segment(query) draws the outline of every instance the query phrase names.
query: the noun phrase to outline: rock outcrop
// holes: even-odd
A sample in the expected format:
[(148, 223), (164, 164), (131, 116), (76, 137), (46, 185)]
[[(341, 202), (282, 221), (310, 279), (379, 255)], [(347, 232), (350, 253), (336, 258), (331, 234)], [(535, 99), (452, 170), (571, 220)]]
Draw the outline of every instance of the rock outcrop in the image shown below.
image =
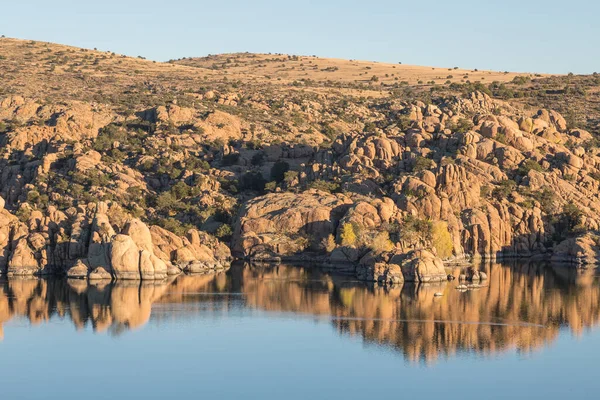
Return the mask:
[(555, 247), (551, 259), (553, 263), (568, 263), (587, 268), (587, 267), (594, 266), (600, 263), (600, 237), (594, 233), (588, 233), (581, 236), (570, 238), (565, 240)]
[(311, 190), (301, 194), (285, 193), (267, 195), (252, 200), (245, 204), (241, 211), (234, 230), (233, 253), (236, 257), (259, 258), (268, 258), (275, 255), (284, 257), (298, 255), (306, 250), (317, 247), (323, 240), (334, 234), (341, 218), (352, 203), (351, 199), (342, 195), (334, 195), (316, 190)]
[(79, 279), (88, 277), (92, 279), (145, 280), (164, 280), (168, 274), (178, 274), (194, 265), (193, 272), (227, 268), (231, 259), (229, 248), (209, 235), (192, 230), (183, 238), (156, 226), (149, 227), (139, 219), (129, 219), (124, 225), (120, 234), (112, 221), (117, 217), (119, 209), (117, 205), (100, 202), (86, 206), (78, 210), (71, 210), (66, 214), (51, 208), (46, 215), (34, 211), (26, 222), (20, 221), (6, 210), (0, 210), (0, 274), (19, 276), (54, 274), (66, 274), (68, 278)]

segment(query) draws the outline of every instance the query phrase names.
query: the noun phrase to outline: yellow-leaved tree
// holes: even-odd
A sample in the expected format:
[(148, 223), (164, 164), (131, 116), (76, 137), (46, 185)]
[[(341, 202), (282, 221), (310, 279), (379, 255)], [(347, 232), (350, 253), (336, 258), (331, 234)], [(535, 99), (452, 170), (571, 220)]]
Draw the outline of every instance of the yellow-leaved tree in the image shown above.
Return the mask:
[(447, 223), (444, 221), (434, 221), (432, 227), (432, 245), (436, 250), (439, 257), (443, 259), (451, 257), (453, 254), (453, 244), (451, 236), (449, 232)]

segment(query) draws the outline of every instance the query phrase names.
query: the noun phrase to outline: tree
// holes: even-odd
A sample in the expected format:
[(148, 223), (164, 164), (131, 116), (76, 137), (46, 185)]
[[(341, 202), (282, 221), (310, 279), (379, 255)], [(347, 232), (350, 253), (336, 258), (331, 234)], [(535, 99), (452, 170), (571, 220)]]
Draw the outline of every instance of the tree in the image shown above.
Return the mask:
[(321, 245), (322, 248), (325, 252), (330, 253), (335, 249), (336, 245), (334, 237), (331, 234), (322, 240)]
[(452, 238), (448, 229), (448, 224), (444, 221), (435, 221), (432, 226), (432, 245), (436, 250), (439, 257), (443, 259), (450, 258), (453, 254), (453, 245)]
[(341, 241), (341, 245), (345, 246), (352, 247), (356, 244), (357, 240), (357, 236), (354, 230), (353, 224), (349, 223), (344, 223), (342, 226), (342, 230), (340, 236)]

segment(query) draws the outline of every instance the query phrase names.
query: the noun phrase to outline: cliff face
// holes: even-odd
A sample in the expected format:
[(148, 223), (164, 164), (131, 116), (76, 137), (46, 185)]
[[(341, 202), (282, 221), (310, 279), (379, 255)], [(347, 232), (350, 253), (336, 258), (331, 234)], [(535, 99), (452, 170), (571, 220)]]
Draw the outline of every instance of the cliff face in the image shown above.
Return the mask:
[[(68, 272), (73, 276), (114, 277), (125, 279), (160, 279), (178, 270), (199, 271), (221, 265), (229, 256), (229, 247), (237, 257), (261, 259), (308, 258), (353, 271), (363, 279), (387, 281), (438, 279), (440, 260), (542, 255), (581, 264), (597, 262), (597, 231), (600, 223), (600, 149), (593, 105), (586, 108), (588, 122), (541, 107), (525, 107), (522, 100), (501, 101), (498, 83), (431, 84), (401, 84), (402, 70), (388, 73), (380, 83), (345, 80), (277, 80), (246, 74), (241, 66), (229, 75), (227, 66), (207, 68), (202, 62), (158, 63), (49, 44), (0, 39), (0, 48), (11, 57), (0, 59), (0, 67), (6, 73), (0, 87), (0, 272), (14, 275)], [(538, 88), (561, 78), (530, 77), (502, 85), (520, 91), (530, 105)], [(592, 88), (588, 94), (563, 94), (581, 104), (596, 93), (600, 80), (591, 76), (567, 78)], [(298, 73), (312, 75), (311, 58), (289, 57)], [(254, 71), (252, 56), (231, 56)], [(418, 268), (417, 255), (428, 262)], [(563, 100), (550, 103), (563, 107)]]

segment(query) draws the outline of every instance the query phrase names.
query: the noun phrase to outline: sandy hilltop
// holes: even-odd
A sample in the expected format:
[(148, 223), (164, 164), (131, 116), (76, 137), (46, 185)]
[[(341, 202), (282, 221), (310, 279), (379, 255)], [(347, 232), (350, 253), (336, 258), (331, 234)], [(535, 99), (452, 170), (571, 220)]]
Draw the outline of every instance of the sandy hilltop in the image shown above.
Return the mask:
[[(225, 54), (160, 62), (49, 43), (0, 38), (0, 273), (10, 276), (60, 274), (93, 280), (165, 280), (168, 275), (225, 269), (233, 259), (310, 261), (356, 275), (360, 279), (385, 283), (446, 280), (445, 262), (466, 262), (481, 258), (536, 257), (583, 266), (598, 263), (600, 216), (600, 76), (497, 72), (455, 67), (428, 67), (276, 54)], [(472, 280), (486, 279), (486, 274), (472, 267), (461, 277)]]

